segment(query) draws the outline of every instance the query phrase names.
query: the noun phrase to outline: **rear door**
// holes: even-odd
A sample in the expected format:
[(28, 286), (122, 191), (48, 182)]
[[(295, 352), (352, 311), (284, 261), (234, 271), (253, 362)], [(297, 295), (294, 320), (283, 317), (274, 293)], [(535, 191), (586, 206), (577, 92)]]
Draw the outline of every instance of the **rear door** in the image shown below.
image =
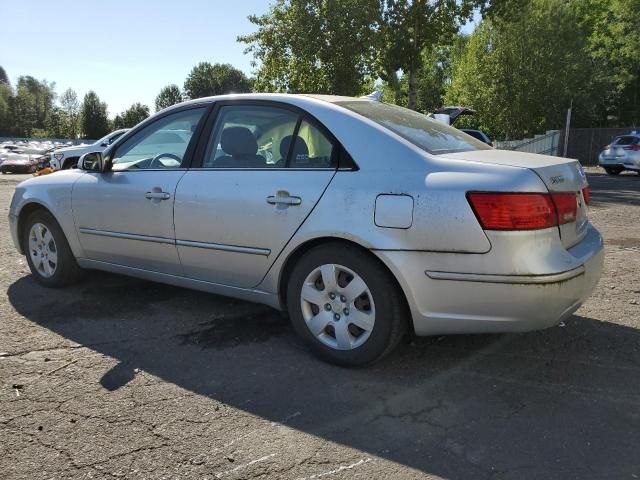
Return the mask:
[(199, 147), (200, 161), (189, 170), (181, 180), (176, 191), (175, 216), (176, 242), (185, 277), (237, 287), (251, 287), (258, 284), (281, 251), (318, 202), (336, 171), (339, 147), (327, 131), (304, 114), (285, 105), (269, 102), (225, 102), (216, 106), (207, 144)]

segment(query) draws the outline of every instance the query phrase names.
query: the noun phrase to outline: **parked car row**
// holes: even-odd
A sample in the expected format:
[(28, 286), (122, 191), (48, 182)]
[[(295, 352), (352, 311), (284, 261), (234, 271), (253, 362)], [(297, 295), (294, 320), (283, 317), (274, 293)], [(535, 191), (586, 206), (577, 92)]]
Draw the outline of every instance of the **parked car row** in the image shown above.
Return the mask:
[(43, 166), (48, 160), (48, 154), (55, 150), (56, 146), (53, 142), (25, 141), (5, 141), (0, 144), (0, 170), (3, 174), (10, 173), (34, 173), (39, 166)]
[(0, 142), (0, 170), (3, 174), (10, 173), (33, 173), (45, 167), (49, 167), (53, 170), (63, 170), (75, 168), (80, 157), (85, 153), (103, 150), (128, 130), (121, 129), (110, 133), (97, 141), (73, 146), (70, 141), (65, 143), (57, 141), (30, 141), (24, 140)]

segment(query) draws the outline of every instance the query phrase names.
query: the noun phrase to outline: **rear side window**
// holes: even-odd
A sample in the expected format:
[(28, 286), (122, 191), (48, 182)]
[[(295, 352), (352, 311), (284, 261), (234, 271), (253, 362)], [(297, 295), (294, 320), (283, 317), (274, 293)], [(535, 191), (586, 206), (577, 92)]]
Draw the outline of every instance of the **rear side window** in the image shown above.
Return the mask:
[(295, 143), (291, 150), (291, 155), (288, 167), (293, 168), (330, 168), (334, 149), (333, 143), (316, 127), (304, 119), (300, 124)]
[(284, 108), (255, 105), (228, 105), (220, 108), (204, 158), (202, 168), (232, 168), (253, 169), (276, 168), (331, 168), (334, 151), (334, 145), (321, 130), (295, 112)]
[(251, 169), (272, 168), (285, 168), (287, 150), (282, 154), (282, 146), (286, 139), (290, 139), (294, 133), (298, 120), (298, 115), (288, 110), (279, 108), (258, 106), (224, 106), (220, 110), (207, 150), (203, 164), (203, 168), (247, 168)]
[(383, 126), (431, 154), (438, 154), (491, 149), (488, 145), (452, 127), (432, 119), (423, 114), (404, 108), (384, 103), (362, 100), (337, 102), (337, 104), (363, 116)]
[(639, 137), (628, 135), (626, 136), (622, 136), (618, 137), (614, 140), (613, 145), (635, 145), (639, 142)]

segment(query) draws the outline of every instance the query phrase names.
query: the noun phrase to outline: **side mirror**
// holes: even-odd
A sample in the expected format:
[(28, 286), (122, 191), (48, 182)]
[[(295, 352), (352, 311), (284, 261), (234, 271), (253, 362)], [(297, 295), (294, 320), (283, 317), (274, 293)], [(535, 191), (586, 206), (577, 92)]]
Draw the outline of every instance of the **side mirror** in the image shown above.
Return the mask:
[(78, 167), (83, 170), (87, 171), (98, 172), (102, 172), (104, 164), (102, 152), (96, 151), (98, 152), (90, 152), (85, 154), (81, 156), (78, 162)]

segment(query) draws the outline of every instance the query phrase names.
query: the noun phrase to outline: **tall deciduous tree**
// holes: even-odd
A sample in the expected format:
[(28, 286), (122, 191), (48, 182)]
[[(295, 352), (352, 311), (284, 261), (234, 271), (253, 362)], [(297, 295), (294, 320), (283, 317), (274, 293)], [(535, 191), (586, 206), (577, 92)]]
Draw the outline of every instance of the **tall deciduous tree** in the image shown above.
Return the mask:
[(155, 100), (155, 108), (157, 112), (163, 109), (183, 101), (183, 96), (181, 91), (179, 87), (175, 84), (171, 84), (166, 86), (162, 88), (160, 92), (157, 96)]
[(117, 115), (114, 120), (114, 129), (130, 128), (136, 125), (148, 117), (150, 112), (149, 107), (140, 103), (135, 103), (120, 115)]
[(89, 91), (84, 98), (81, 110), (81, 114), (82, 130), (86, 138), (97, 139), (107, 134), (109, 130), (109, 123), (107, 113), (107, 103), (101, 102), (97, 94), (93, 91)]
[(185, 81), (184, 86), (185, 94), (192, 99), (229, 93), (245, 93), (251, 90), (250, 82), (242, 71), (238, 70), (229, 64), (221, 64), (217, 63), (213, 65), (207, 62), (201, 62), (193, 68)]
[(78, 134), (80, 106), (76, 92), (69, 87), (60, 97), (60, 100), (63, 129), (63, 136), (70, 138), (76, 138)]
[(418, 106), (418, 81), (425, 65), (424, 51), (433, 52), (437, 45), (450, 42), (459, 28), (459, 24), (468, 21), (472, 16), (474, 8), (486, 3), (480, 0), (383, 0), (380, 26), (377, 45), (378, 53), (378, 74), (395, 91), (395, 101), (399, 103), (401, 94), (401, 85), (397, 75), (400, 70), (407, 75), (408, 107), (416, 110)]
[(380, 0), (277, 0), (266, 14), (259, 16), (250, 16), (249, 20), (258, 27), (256, 33), (239, 37), (238, 41), (248, 45), (246, 52), (253, 54), (257, 67), (254, 89), (258, 91), (325, 93), (355, 95), (362, 93), (362, 87), (367, 77), (373, 75), (374, 40), (380, 13)]
[(575, 0), (574, 5), (583, 14), (584, 22), (592, 31), (589, 37), (589, 50), (593, 63), (596, 78), (599, 84), (607, 84), (611, 87), (605, 91), (606, 112), (618, 125), (637, 125), (640, 121), (640, 34), (638, 34), (638, 17), (640, 10), (640, 0), (591, 0), (587, 2)]
[(2, 66), (0, 66), (0, 83), (3, 83), (8, 85), (10, 84), (8, 76), (6, 72)]
[(603, 91), (593, 73), (593, 63), (588, 52), (589, 29), (585, 25), (575, 2), (560, 0), (531, 0), (517, 17), (485, 20), (476, 29), (470, 39), (465, 52), (455, 71), (452, 84), (446, 95), (448, 103), (459, 104), (475, 108), (478, 112), (474, 122), (497, 138), (518, 138), (563, 126), (567, 108), (573, 103), (574, 125), (587, 125), (597, 118), (602, 105)]

